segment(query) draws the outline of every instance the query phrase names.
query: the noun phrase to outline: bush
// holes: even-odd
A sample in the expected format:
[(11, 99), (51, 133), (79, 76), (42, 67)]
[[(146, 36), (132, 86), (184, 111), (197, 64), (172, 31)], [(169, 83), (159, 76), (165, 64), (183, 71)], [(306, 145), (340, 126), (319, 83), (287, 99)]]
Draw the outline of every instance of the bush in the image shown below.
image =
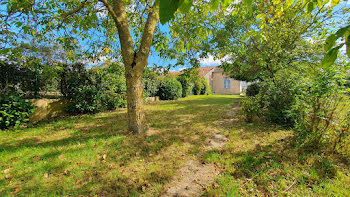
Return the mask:
[(341, 149), (350, 145), (344, 143), (350, 134), (349, 130), (350, 128), (349, 122), (350, 120), (350, 109), (348, 105), (349, 99), (346, 95), (349, 89), (344, 89), (343, 82), (343, 78), (337, 67), (324, 70), (320, 70), (316, 75), (309, 78), (304, 77), (302, 82), (295, 87), (298, 92), (295, 101), (291, 107), (290, 116), (294, 118), (296, 128), (306, 141), (314, 144), (318, 144), (321, 142), (325, 142), (331, 144), (330, 149), (333, 151)]
[(73, 98), (75, 93), (75, 90), (77, 87), (87, 85), (88, 82), (89, 84), (90, 78), (89, 74), (86, 69), (84, 64), (74, 64), (72, 65), (62, 65), (63, 67), (63, 71), (59, 73), (60, 77), (60, 90), (62, 94), (63, 95), (67, 98)]
[(248, 97), (244, 98), (241, 103), (241, 110), (242, 114), (247, 122), (253, 122), (253, 119), (258, 117), (262, 117), (264, 114), (264, 106), (266, 106), (266, 104), (264, 102), (266, 99), (260, 96), (262, 95), (255, 95), (257, 96)]
[(246, 96), (250, 97), (251, 96), (257, 96), (255, 95), (259, 94), (260, 87), (258, 83), (253, 83), (249, 85), (246, 90)]
[(207, 80), (203, 77), (202, 76), (201, 80), (203, 84), (203, 88), (201, 89), (201, 93), (199, 94), (203, 95), (207, 95), (211, 94), (211, 89), (208, 83), (207, 84)]
[(211, 94), (210, 86), (209, 85), (204, 77), (200, 77), (199, 75), (194, 77), (193, 76), (194, 86), (193, 91), (195, 95), (206, 95)]
[(204, 90), (205, 86), (203, 82), (200, 78), (196, 78), (198, 79), (195, 79), (194, 84), (193, 91), (195, 95), (200, 95), (202, 91), (203, 88)]
[(191, 81), (190, 77), (189, 77), (185, 75), (179, 75), (177, 78), (177, 80), (181, 83), (182, 87), (182, 97), (186, 97), (190, 95), (192, 93), (193, 87), (193, 83)]
[(71, 106), (66, 109), (70, 112), (79, 113), (95, 113), (102, 110), (101, 101), (101, 92), (92, 84), (90, 85), (81, 85), (74, 89), (74, 96), (72, 100), (73, 104), (72, 108)]
[(301, 72), (289, 71), (283, 71), (276, 73), (273, 79), (263, 81), (259, 83), (259, 94), (247, 97), (242, 103), (242, 112), (248, 122), (251, 122), (257, 115), (267, 120), (281, 125), (294, 127), (298, 131), (299, 135), (300, 144), (310, 145), (314, 146), (325, 145), (333, 151), (339, 151), (349, 150), (350, 142), (350, 119), (349, 96), (348, 98), (349, 89), (345, 87), (344, 73), (341, 66), (337, 66), (326, 68), (314, 68), (310, 71), (310, 67), (305, 67)]
[(17, 93), (10, 93), (6, 94), (1, 94), (0, 99), (0, 129), (6, 129), (12, 127), (17, 127), (21, 124), (29, 121), (29, 117), (34, 111), (34, 107), (32, 103), (24, 99), (23, 96)]
[(72, 70), (68, 69), (68, 72), (65, 71), (63, 83), (61, 83), (63, 88), (61, 89), (66, 97), (72, 101), (73, 107), (67, 108), (69, 112), (80, 113), (94, 113), (107, 110), (111, 110), (126, 106), (126, 86), (124, 72), (124, 68), (120, 65), (116, 64), (112, 64), (102, 68), (98, 67), (94, 67), (89, 70), (87, 70), (83, 67), (78, 66)]
[(159, 96), (161, 100), (175, 100), (181, 97), (182, 95), (182, 87), (180, 82), (175, 79), (171, 78), (163, 78), (160, 85), (159, 92)]

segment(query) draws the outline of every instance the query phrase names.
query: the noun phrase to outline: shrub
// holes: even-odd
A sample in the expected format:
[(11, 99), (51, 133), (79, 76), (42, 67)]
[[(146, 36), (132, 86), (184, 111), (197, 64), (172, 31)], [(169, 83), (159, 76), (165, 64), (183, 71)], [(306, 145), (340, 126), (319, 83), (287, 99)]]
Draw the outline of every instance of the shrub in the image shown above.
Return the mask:
[(194, 74), (192, 77), (192, 79), (194, 83), (193, 91), (195, 95), (206, 95), (211, 94), (210, 86), (209, 85), (204, 77), (200, 77), (197, 73), (197, 75)]
[(21, 124), (29, 121), (29, 117), (34, 111), (34, 107), (32, 103), (24, 99), (23, 96), (17, 93), (11, 92), (13, 93), (1, 94), (0, 99), (0, 129), (4, 129), (12, 127), (17, 127)]
[(257, 96), (248, 97), (244, 98), (241, 103), (241, 111), (243, 116), (247, 122), (253, 122), (253, 119), (257, 117), (261, 117), (264, 113), (264, 98), (263, 98), (259, 95), (255, 95)]
[(84, 64), (75, 64), (71, 65), (62, 65), (64, 70), (59, 73), (60, 77), (60, 90), (63, 95), (67, 98), (73, 98), (75, 93), (75, 89), (80, 86), (86, 85), (89, 81), (90, 77), (88, 72), (86, 69)]
[(257, 95), (259, 92), (260, 87), (258, 83), (253, 83), (249, 85), (246, 90), (246, 96), (248, 96), (248, 97)]
[(117, 108), (126, 107), (126, 83), (124, 73), (124, 69), (125, 68), (120, 65), (115, 63), (108, 66), (100, 70), (95, 71), (98, 72), (96, 73), (100, 72), (101, 78), (101, 85), (99, 85), (101, 90), (101, 98), (103, 106), (101, 110), (112, 110)]
[(203, 88), (201, 89), (201, 93), (199, 94), (203, 95), (207, 95), (211, 94), (211, 89), (208, 83), (207, 84), (207, 80), (203, 77), (202, 76), (201, 80), (203, 84)]
[(163, 78), (159, 89), (159, 96), (161, 100), (175, 100), (181, 97), (182, 95), (182, 87), (180, 82), (175, 79), (171, 78)]
[[(305, 78), (295, 87), (298, 91), (295, 101), (291, 107), (290, 114), (294, 119), (296, 128), (306, 141), (314, 144), (318, 144), (321, 142), (325, 142), (331, 144), (330, 148), (334, 151), (337, 149), (342, 149), (345, 145), (344, 143), (349, 135), (350, 109), (348, 105), (349, 99), (346, 95), (349, 89), (344, 89), (343, 82), (343, 77), (337, 68), (330, 68), (325, 70), (321, 69), (316, 75), (309, 78)], [(345, 146), (349, 146), (349, 142), (348, 144)]]
[(194, 86), (193, 91), (195, 95), (200, 95), (205, 86), (200, 78), (197, 78), (194, 82)]
[[(98, 67), (94, 67), (87, 71), (84, 67), (82, 68), (76, 68), (64, 74), (65, 78), (63, 81), (64, 88), (62, 89), (65, 93), (66, 97), (72, 101), (73, 105), (72, 107), (68, 108), (67, 107), (68, 111), (76, 113), (94, 113), (106, 110), (112, 110), (117, 108), (126, 106), (126, 86), (124, 72), (124, 68), (120, 65), (116, 64), (112, 64), (102, 68)], [(71, 89), (67, 90), (68, 86)]]
[(74, 89), (74, 96), (72, 100), (73, 104), (73, 106), (68, 108), (67, 107), (68, 111), (78, 113), (95, 113), (102, 110), (101, 101), (101, 92), (92, 84), (90, 85), (81, 85)]
[(158, 94), (159, 88), (161, 82), (157, 77), (151, 78), (143, 78), (144, 92), (145, 97), (154, 97)]
[(182, 97), (186, 97), (190, 95), (192, 93), (193, 87), (193, 83), (191, 81), (190, 77), (189, 77), (186, 75), (179, 75), (177, 78), (177, 80), (181, 83), (182, 87)]

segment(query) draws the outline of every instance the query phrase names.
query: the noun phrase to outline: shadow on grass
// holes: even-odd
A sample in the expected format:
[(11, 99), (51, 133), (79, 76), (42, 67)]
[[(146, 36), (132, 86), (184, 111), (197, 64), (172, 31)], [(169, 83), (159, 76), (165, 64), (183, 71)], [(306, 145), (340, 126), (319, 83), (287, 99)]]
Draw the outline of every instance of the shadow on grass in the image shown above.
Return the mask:
[[(282, 134), (279, 127), (267, 124), (249, 124), (242, 122), (220, 124), (223, 128), (238, 132), (234, 134), (240, 137), (235, 138), (236, 142), (228, 142), (232, 145), (227, 145), (225, 149), (221, 151), (215, 150), (206, 152), (202, 159), (207, 162), (212, 162), (219, 163), (223, 166), (224, 172), (222, 179), (227, 180), (234, 180), (239, 185), (234, 185), (226, 191), (219, 190), (212, 187), (212, 191), (206, 194), (210, 196), (212, 194), (219, 195), (221, 191), (223, 195), (231, 191), (238, 189), (242, 195), (258, 195), (269, 196), (280, 195), (287, 191), (288, 186), (298, 187), (299, 185), (312, 191), (315, 186), (319, 186), (321, 183), (328, 182), (332, 179), (336, 181), (337, 170), (343, 170), (345, 167), (339, 167), (340, 163), (346, 167), (349, 163), (348, 159), (339, 155), (332, 155), (323, 151), (317, 147), (310, 147), (306, 148), (300, 146), (300, 139), (294, 134), (288, 135)], [(228, 181), (219, 180), (218, 182), (226, 185), (220, 185), (221, 188), (227, 188)], [(242, 148), (244, 143), (249, 144), (247, 148)]]
[[(27, 181), (33, 179), (46, 171), (58, 177), (64, 176), (63, 170), (73, 164), (66, 162), (61, 162), (56, 165), (53, 161), (63, 154), (76, 154), (80, 151), (90, 151), (95, 154), (105, 154), (112, 159), (113, 169), (130, 165), (137, 159), (152, 162), (160, 152), (165, 151), (174, 144), (178, 146), (189, 144), (194, 147), (204, 146), (205, 140), (213, 134), (204, 129), (217, 129), (213, 123), (222, 119), (223, 113), (230, 109), (226, 106), (239, 99), (225, 96), (200, 97), (175, 101), (164, 101), (146, 106), (146, 116), (149, 121), (150, 128), (159, 132), (150, 136), (144, 134), (134, 135), (127, 131), (127, 117), (125, 109), (114, 112), (83, 116), (69, 117), (59, 120), (43, 122), (36, 125), (38, 131), (34, 128), (23, 129), (24, 136), (0, 143), (0, 153), (8, 155), (7, 161), (21, 160), (29, 165), (37, 166), (33, 159), (40, 156), (39, 162), (42, 166), (33, 169), (25, 174), (18, 172), (18, 180), (23, 175)], [(141, 181), (133, 182), (127, 177), (119, 176), (107, 179), (102, 173), (96, 173), (97, 171), (108, 172), (109, 167), (103, 166), (99, 169), (90, 169), (81, 177), (83, 182), (69, 192), (74, 193), (89, 194), (91, 187), (99, 187), (96, 194), (107, 195), (119, 195), (142, 192), (142, 187), (145, 183)], [(170, 178), (171, 172), (166, 172), (166, 168), (155, 172), (144, 172), (143, 179), (152, 184), (162, 184)], [(23, 192), (31, 192), (38, 191), (38, 184), (34, 187), (26, 185), (24, 181)], [(19, 159), (17, 154), (24, 150), (33, 152)], [(60, 183), (57, 182), (56, 193), (61, 194), (65, 192)], [(0, 164), (4, 168), (16, 164)], [(0, 182), (6, 184), (3, 178)], [(91, 146), (91, 142), (98, 144)], [(92, 150), (95, 146), (99, 150)], [(39, 151), (46, 150), (45, 154)]]

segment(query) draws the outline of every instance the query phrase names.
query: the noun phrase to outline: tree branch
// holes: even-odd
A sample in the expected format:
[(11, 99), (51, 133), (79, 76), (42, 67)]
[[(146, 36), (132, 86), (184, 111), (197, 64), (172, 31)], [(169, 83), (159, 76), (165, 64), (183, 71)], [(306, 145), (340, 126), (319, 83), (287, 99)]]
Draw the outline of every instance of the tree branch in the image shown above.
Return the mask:
[(130, 34), (129, 27), (125, 10), (125, 6), (123, 0), (114, 0), (112, 5), (107, 2), (109, 1), (105, 0), (98, 0), (103, 3), (108, 10), (115, 22), (117, 26), (118, 33), (121, 45), (122, 56), (124, 61), (125, 66), (130, 66), (134, 61), (134, 55), (133, 42), (132, 38)]
[(160, 1), (156, 0), (153, 6), (149, 11), (148, 17), (144, 29), (141, 39), (141, 44), (139, 50), (136, 55), (136, 65), (142, 67), (139, 69), (143, 69), (143, 67), (147, 65), (147, 61), (152, 43), (154, 31), (159, 19), (159, 2)]
[(64, 12), (63, 17), (66, 18), (69, 16), (74, 14), (78, 12), (82, 9), (83, 9), (86, 4), (88, 0), (83, 1), (77, 8), (76, 8), (67, 13), (65, 13)]

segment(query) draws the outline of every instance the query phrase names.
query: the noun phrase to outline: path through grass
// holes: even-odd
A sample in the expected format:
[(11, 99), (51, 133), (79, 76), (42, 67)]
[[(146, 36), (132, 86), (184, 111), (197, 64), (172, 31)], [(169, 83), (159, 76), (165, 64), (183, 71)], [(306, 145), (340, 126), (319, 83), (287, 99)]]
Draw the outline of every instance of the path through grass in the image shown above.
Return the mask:
[[(204, 162), (214, 163), (222, 169), (222, 174), (212, 186), (207, 188), (203, 195), (212, 196), (261, 195), (282, 194), (311, 195), (335, 194), (340, 191), (339, 195), (349, 195), (349, 173), (346, 162), (338, 158), (325, 156), (320, 152), (315, 154), (300, 152), (289, 143), (293, 136), (293, 132), (269, 125), (246, 124), (238, 120), (235, 116), (227, 115), (238, 100), (239, 96), (193, 96), (175, 101), (165, 101), (145, 106), (150, 128), (149, 133), (142, 135), (132, 135), (126, 129), (126, 109), (92, 115), (77, 116), (44, 123), (28, 128), (15, 131), (1, 131), (0, 136), (0, 196), (27, 196), (157, 196), (162, 192), (164, 186), (184, 163), (191, 159), (199, 159)], [(212, 150), (202, 154), (209, 139), (217, 132), (227, 135), (229, 140), (222, 151)]]

